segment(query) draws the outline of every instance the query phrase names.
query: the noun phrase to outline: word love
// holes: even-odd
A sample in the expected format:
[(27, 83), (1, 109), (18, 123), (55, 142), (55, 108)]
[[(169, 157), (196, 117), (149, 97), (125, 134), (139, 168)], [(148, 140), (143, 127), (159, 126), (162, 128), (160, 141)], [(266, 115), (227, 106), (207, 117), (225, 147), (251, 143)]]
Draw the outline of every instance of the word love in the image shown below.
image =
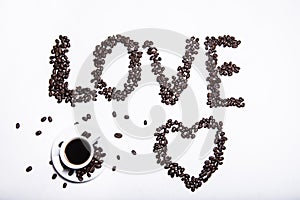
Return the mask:
[[(55, 44), (51, 51), (50, 62), (53, 66), (52, 74), (49, 83), (49, 96), (55, 97), (58, 103), (65, 101), (73, 106), (77, 103), (96, 101), (98, 94), (103, 96), (109, 101), (113, 100), (124, 101), (128, 96), (132, 92), (138, 87), (138, 83), (141, 79), (142, 65), (140, 61), (142, 57), (143, 52), (139, 50), (139, 43), (121, 35), (111, 36), (96, 46), (93, 53), (94, 57), (94, 65), (95, 69), (91, 73), (91, 81), (94, 85), (94, 89), (79, 86), (74, 89), (69, 89), (67, 80), (70, 73), (70, 62), (66, 54), (69, 52), (70, 45), (70, 41), (67, 36), (61, 36), (55, 40)], [(167, 105), (175, 105), (179, 99), (182, 92), (187, 88), (190, 75), (190, 70), (195, 57), (198, 53), (199, 47), (199, 38), (192, 37), (186, 40), (185, 53), (182, 57), (182, 66), (177, 67), (177, 75), (170, 78), (166, 77), (164, 73), (165, 68), (161, 63), (162, 59), (159, 55), (158, 49), (154, 47), (152, 41), (146, 40), (142, 46), (146, 51), (151, 62), (152, 71), (160, 87), (159, 95), (161, 96), (161, 102)], [(231, 76), (236, 73), (241, 69), (231, 62), (225, 62), (220, 66), (217, 65), (218, 57), (216, 47), (224, 47), (237, 48), (241, 42), (233, 37), (228, 35), (224, 35), (217, 38), (213, 37), (206, 37), (204, 42), (207, 59), (205, 63), (209, 75), (206, 79), (208, 83), (207, 105), (211, 107), (226, 107), (230, 106), (245, 107), (244, 99), (240, 97), (238, 98), (221, 98), (219, 89), (221, 82), (220, 76)], [(115, 87), (108, 86), (101, 76), (104, 68), (105, 59), (108, 54), (111, 54), (113, 49), (119, 43), (123, 44), (127, 49), (129, 56), (129, 68), (127, 80), (124, 84), (124, 89), (120, 90)]]

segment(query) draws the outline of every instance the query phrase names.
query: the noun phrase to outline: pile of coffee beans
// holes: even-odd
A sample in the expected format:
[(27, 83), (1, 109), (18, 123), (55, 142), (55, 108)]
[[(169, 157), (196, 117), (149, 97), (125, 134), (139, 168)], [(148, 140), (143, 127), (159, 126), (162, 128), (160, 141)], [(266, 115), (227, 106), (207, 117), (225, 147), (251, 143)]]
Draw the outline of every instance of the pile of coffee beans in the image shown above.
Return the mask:
[(240, 69), (239, 67), (238, 67), (230, 61), (229, 63), (225, 62), (224, 63), (221, 67), (219, 65), (217, 68), (219, 72), (220, 75), (223, 76), (232, 76), (234, 72), (235, 73), (238, 73)]
[[(97, 146), (97, 142), (98, 144), (97, 140), (93, 145), (94, 151), (94, 155), (90, 163), (86, 166), (80, 169), (77, 169), (76, 172), (76, 177), (77, 177), (79, 181), (83, 181), (83, 177), (86, 173), (87, 177), (91, 177), (91, 173), (93, 173), (96, 169), (100, 169), (102, 167), (103, 159), (106, 155), (106, 153), (103, 153), (103, 149), (102, 148)], [(70, 177), (72, 175), (74, 170), (73, 169), (69, 169), (69, 173)]]
[(190, 77), (190, 71), (192, 63), (194, 60), (193, 54), (194, 55), (198, 54), (199, 44), (199, 38), (192, 37), (186, 41), (187, 44), (185, 48), (186, 49), (185, 54), (182, 58), (183, 67), (179, 66), (177, 69), (177, 77), (172, 76), (172, 81), (168, 82), (169, 78), (165, 77), (164, 72), (165, 68), (161, 66), (161, 58), (159, 55), (157, 48), (153, 47), (153, 42), (148, 40), (144, 41), (143, 48), (147, 48), (147, 54), (150, 55), (150, 59), (152, 62), (151, 66), (153, 67), (152, 71), (157, 77), (157, 81), (160, 85), (160, 94), (162, 99), (161, 102), (167, 105), (175, 105), (175, 104), (183, 90), (187, 88), (187, 82)]
[(209, 82), (207, 88), (212, 92), (207, 94), (207, 99), (208, 97), (207, 104), (211, 107), (230, 107), (228, 106), (245, 107), (244, 99), (241, 96), (237, 99), (232, 97), (230, 98), (222, 99), (220, 96), (220, 91), (219, 91), (221, 80), (218, 76), (218, 74), (226, 76), (226, 75), (231, 76), (233, 72), (238, 73), (240, 68), (231, 62), (227, 63), (225, 62), (221, 67), (217, 67), (218, 56), (217, 54), (216, 47), (219, 46), (237, 48), (241, 41), (237, 40), (234, 37), (227, 35), (222, 36), (217, 37), (219, 38), (213, 37), (206, 37), (206, 41), (204, 43), (206, 51), (207, 49), (206, 55), (208, 59), (205, 63), (207, 71), (209, 72), (209, 76), (206, 80)]
[[(91, 83), (94, 83), (94, 89), (93, 90), (79, 86), (74, 90), (68, 89), (68, 82), (64, 81), (68, 78), (70, 71), (69, 67), (70, 63), (66, 54), (70, 45), (70, 40), (65, 36), (60, 35), (58, 39), (55, 40), (55, 45), (51, 51), (50, 62), (53, 66), (53, 69), (51, 77), (49, 81), (49, 96), (54, 96), (60, 104), (64, 99), (66, 103), (70, 102), (73, 107), (75, 103), (88, 102), (92, 100), (96, 102), (97, 93), (104, 96), (109, 102), (113, 99), (119, 101), (124, 101), (127, 96), (138, 86), (138, 83), (141, 79), (141, 65), (140, 60), (143, 53), (137, 49), (139, 49), (139, 44), (127, 37), (121, 35), (111, 36), (101, 43), (101, 45), (97, 45), (93, 54), (95, 57), (94, 62), (95, 70), (91, 72), (92, 76)], [(190, 76), (190, 70), (194, 57), (192, 56), (198, 54), (199, 44), (199, 38), (192, 37), (186, 41), (186, 50), (185, 54), (182, 58), (183, 66), (179, 66), (177, 70), (177, 77), (172, 76), (172, 81), (168, 82), (169, 78), (165, 77), (164, 72), (165, 68), (161, 66), (161, 58), (159, 55), (157, 48), (153, 47), (153, 42), (148, 40), (144, 42), (143, 48), (147, 48), (147, 54), (150, 55), (151, 65), (153, 67), (152, 71), (157, 77), (157, 81), (160, 85), (160, 94), (163, 102), (167, 105), (174, 105), (178, 99), (183, 90), (187, 88), (187, 81)], [(112, 53), (112, 49), (119, 43), (123, 44), (127, 49), (130, 61), (129, 66), (128, 77), (123, 90), (119, 90), (114, 87), (109, 87), (101, 77), (104, 67), (106, 56)]]
[[(218, 168), (218, 166), (223, 164), (224, 157), (223, 156), (223, 150), (227, 149), (224, 145), (226, 140), (225, 134), (222, 130), (223, 122), (216, 122), (214, 118), (211, 116), (208, 118), (204, 118), (198, 122), (197, 122), (190, 128), (184, 127), (181, 122), (179, 122), (176, 120), (169, 119), (165, 125), (163, 125), (156, 129), (157, 132), (154, 134), (156, 137), (156, 142), (153, 149), (153, 152), (156, 153), (157, 163), (163, 166), (168, 170), (168, 174), (172, 177), (179, 177), (185, 184), (185, 186), (193, 192), (201, 186), (203, 182), (204, 184)], [(215, 142), (216, 146), (213, 150), (215, 155), (209, 157), (209, 159), (204, 162), (204, 165), (198, 177), (192, 176), (184, 172), (185, 168), (181, 167), (178, 163), (172, 162), (171, 157), (167, 153), (168, 149), (167, 147), (168, 141), (166, 138), (166, 134), (173, 132), (181, 132), (181, 136), (184, 138), (195, 138), (195, 134), (200, 128), (217, 129), (215, 137)]]

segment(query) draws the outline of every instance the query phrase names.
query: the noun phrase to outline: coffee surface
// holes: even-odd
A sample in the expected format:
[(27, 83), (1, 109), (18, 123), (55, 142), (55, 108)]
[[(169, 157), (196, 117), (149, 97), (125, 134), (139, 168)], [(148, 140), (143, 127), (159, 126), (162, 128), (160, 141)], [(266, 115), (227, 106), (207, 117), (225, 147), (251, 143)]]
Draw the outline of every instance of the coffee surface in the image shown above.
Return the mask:
[(77, 165), (79, 165), (87, 161), (90, 156), (91, 149), (89, 149), (89, 144), (85, 141), (80, 139), (76, 139), (69, 142), (70, 143), (66, 146), (65, 153), (67, 158), (70, 163)]

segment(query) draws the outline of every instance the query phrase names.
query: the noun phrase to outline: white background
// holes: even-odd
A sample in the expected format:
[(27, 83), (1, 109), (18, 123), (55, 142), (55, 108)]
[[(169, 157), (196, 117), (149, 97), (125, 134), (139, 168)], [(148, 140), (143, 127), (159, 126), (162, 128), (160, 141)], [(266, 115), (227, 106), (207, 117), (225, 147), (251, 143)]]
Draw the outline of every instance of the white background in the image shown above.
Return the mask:
[[(300, 43), (299, 15), (300, 1), (155, 1), (57, 1), (6, 1), (0, 0), (0, 41), (1, 69), (0, 73), (1, 99), (0, 181), (0, 199), (177, 199), (300, 199), (299, 150), (300, 131), (299, 124), (299, 61), (298, 47)], [(47, 90), (51, 67), (48, 63), (49, 53), (55, 39), (60, 34), (69, 35), (72, 46), (69, 56), (72, 68), (70, 82), (74, 81), (81, 65), (97, 44), (109, 36), (139, 28), (159, 28), (173, 30), (188, 36), (194, 35), (200, 38), (202, 48), (205, 36), (233, 35), (242, 41), (240, 47), (234, 50), (226, 49), (228, 57), (220, 57), (222, 61), (230, 60), (242, 67), (240, 73), (230, 78), (223, 78), (226, 96), (245, 97), (246, 107), (242, 109), (230, 108), (226, 110), (225, 130), (229, 139), (224, 164), (203, 187), (194, 193), (187, 190), (179, 180), (172, 180), (165, 171), (144, 175), (131, 175), (114, 172), (107, 168), (95, 181), (84, 184), (69, 184), (66, 189), (62, 189), (63, 179), (51, 180), (53, 170), (48, 163), (51, 145), (58, 133), (67, 125), (73, 123), (71, 107), (63, 104), (58, 105), (53, 98), (49, 98)], [(39, 120), (43, 115), (52, 115), (55, 121), (51, 124), (41, 124)], [(45, 132), (39, 137), (35, 137), (34, 132), (40, 128)], [(33, 165), (33, 172), (26, 174), (24, 169), (29, 165)], [(15, 130), (15, 122), (21, 122), (21, 130)], [(204, 87), (202, 95), (207, 94)]]

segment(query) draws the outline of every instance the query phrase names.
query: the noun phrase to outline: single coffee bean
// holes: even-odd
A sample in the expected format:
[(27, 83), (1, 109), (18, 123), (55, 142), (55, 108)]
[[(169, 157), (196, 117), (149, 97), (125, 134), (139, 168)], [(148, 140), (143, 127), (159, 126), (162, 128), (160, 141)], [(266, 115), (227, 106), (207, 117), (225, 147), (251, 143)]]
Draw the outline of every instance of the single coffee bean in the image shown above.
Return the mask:
[(79, 123), (79, 122), (75, 122), (74, 125), (80, 124)]
[(20, 124), (18, 123), (16, 123), (16, 129), (19, 129), (20, 128)]
[(88, 118), (86, 119), (91, 119), (91, 115), (89, 114), (88, 113), (86, 117)]
[(69, 176), (72, 176), (74, 174), (74, 170), (72, 169), (70, 169), (68, 173)]
[(59, 147), (61, 147), (63, 143), (63, 141), (61, 141), (58, 146)]
[(136, 155), (137, 154), (135, 150), (133, 150), (130, 152), (134, 155)]
[(35, 134), (37, 135), (35, 136), (38, 136), (42, 134), (42, 131), (39, 130), (38, 131), (37, 130)]
[(66, 188), (67, 187), (67, 183), (64, 183), (63, 186), (63, 188)]
[(47, 118), (46, 117), (42, 117), (41, 120), (41, 122), (45, 122)]
[(116, 138), (122, 138), (122, 134), (120, 133), (115, 133), (114, 136)]
[(114, 112), (113, 110), (112, 115), (114, 118), (118, 116), (117, 115), (115, 111)]
[(32, 170), (32, 166), (30, 166), (26, 168), (26, 172), (30, 172)]
[(50, 122), (50, 124), (53, 120), (51, 116), (48, 116), (48, 122)]
[(124, 115), (124, 119), (129, 119), (129, 115)]
[(118, 154), (117, 156), (117, 160), (120, 160), (120, 156)]
[(147, 120), (144, 120), (144, 125), (147, 125)]
[(58, 174), (53, 174), (52, 177), (52, 179), (56, 179), (57, 175)]
[(113, 166), (112, 169), (112, 171), (115, 171), (116, 170), (116, 166)]

